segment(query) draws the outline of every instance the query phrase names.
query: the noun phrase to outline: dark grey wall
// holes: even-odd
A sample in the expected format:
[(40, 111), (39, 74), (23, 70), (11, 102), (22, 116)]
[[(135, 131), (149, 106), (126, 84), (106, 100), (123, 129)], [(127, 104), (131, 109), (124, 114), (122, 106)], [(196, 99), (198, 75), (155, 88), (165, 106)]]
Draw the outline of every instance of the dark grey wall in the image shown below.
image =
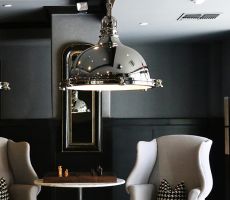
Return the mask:
[[(218, 117), (222, 116), (222, 97), (228, 95), (229, 88), (228, 69), (228, 65), (229, 61), (228, 57), (230, 42), (225, 42), (222, 50), (222, 46), (220, 42), (211, 43), (201, 43), (143, 44), (127, 44), (140, 52), (146, 60), (153, 78), (161, 78), (164, 82), (164, 88), (150, 90), (146, 92), (141, 91), (127, 92), (111, 92), (111, 105), (109, 95), (104, 95), (103, 102), (104, 111), (102, 116), (116, 118), (148, 118), (171, 117)], [(2, 110), (1, 114), (3, 118), (48, 118), (57, 116), (58, 110), (61, 111), (60, 97), (61, 93), (58, 89), (61, 71), (61, 49), (67, 44), (74, 41), (74, 36), (68, 38), (68, 34), (61, 36), (61, 31), (55, 31), (53, 45), (53, 66), (51, 71), (51, 53), (50, 41), (46, 39), (12, 40), (4, 43), (0, 43), (0, 54), (2, 69), (2, 80), (7, 80), (11, 82), (12, 91), (1, 94), (2, 102)], [(65, 20), (60, 20), (56, 15), (58, 23), (56, 30), (63, 22), (65, 25)], [(96, 29), (94, 39), (96, 42), (98, 33)], [(83, 37), (81, 32), (79, 41), (83, 41)], [(85, 38), (93, 43), (93, 38)], [(53, 81), (51, 93), (51, 81)], [(54, 107), (51, 106), (52, 101)]]
[[(145, 44), (131, 43), (127, 44), (140, 52), (146, 60), (153, 78), (161, 78), (164, 82), (164, 88), (150, 90), (146, 92), (139, 91), (129, 92), (112, 92), (110, 97), (110, 92), (103, 96), (103, 116), (115, 118), (141, 118), (176, 117), (218, 117), (222, 116), (222, 98), (228, 89), (228, 63), (229, 41), (223, 42), (223, 50), (221, 42), (199, 43), (169, 43)], [(91, 15), (54, 15), (53, 18), (52, 50), (53, 54), (52, 69), (51, 67), (50, 42), (44, 37), (47, 37), (47, 31), (41, 31), (41, 38), (37, 40), (39, 32), (24, 30), (28, 34), (23, 34), (23, 31), (0, 32), (0, 39), (5, 40), (8, 33), (9, 37), (7, 42), (0, 43), (0, 47), (2, 67), (2, 77), (15, 82), (14, 90), (9, 93), (5, 93), (1, 95), (2, 101), (2, 118), (9, 118), (42, 118), (57, 117), (61, 111), (61, 93), (58, 89), (58, 85), (61, 75), (61, 56), (63, 48), (68, 44), (74, 42), (87, 42), (96, 43), (98, 39), (100, 24), (98, 17)], [(35, 113), (33, 107), (35, 104), (43, 106), (44, 109), (39, 109)], [(36, 79), (34, 90), (31, 85), (26, 83)], [(15, 109), (16, 103), (12, 100), (18, 98), (18, 106), (21, 110)], [(18, 94), (26, 91), (27, 97)], [(17, 73), (11, 73), (12, 69), (20, 71)], [(81, 28), (83, 23), (89, 25)], [(48, 85), (52, 80), (52, 86)], [(18, 35), (23, 39), (18, 39)], [(33, 39), (28, 39), (28, 35)]]
[(230, 73), (230, 39), (223, 41), (222, 59), (222, 64), (223, 68), (222, 73), (222, 81), (223, 91), (222, 96), (230, 96), (230, 77), (229, 79)]
[(222, 42), (210, 42), (209, 47), (209, 67), (207, 71), (209, 76), (208, 82), (209, 86), (208, 93), (207, 99), (208, 97), (208, 117), (223, 117), (223, 101), (222, 90), (223, 92), (222, 83)]
[(6, 92), (1, 92), (1, 115), (2, 119), (25, 119), (52, 118), (51, 95), (51, 51), (50, 40), (41, 38), (39, 39), (25, 39), (17, 40), (11, 38), (6, 42), (0, 42), (0, 50), (1, 72), (1, 81), (8, 81), (10, 84), (11, 90)]
[[(222, 75), (222, 88), (223, 86), (222, 96), (230, 96), (230, 77), (229, 79), (230, 73), (230, 39), (223, 41), (222, 61), (223, 66)], [(229, 155), (225, 155), (225, 198), (226, 200), (230, 199), (230, 190), (229, 192), (230, 184), (230, 157)], [(226, 136), (225, 140), (227, 138)]]
[[(54, 171), (59, 163), (77, 170), (87, 169), (99, 163), (103, 165), (105, 169), (115, 171), (120, 178), (127, 178), (129, 172), (136, 156), (136, 143), (140, 140), (149, 140), (162, 135), (175, 133), (194, 134), (210, 137), (214, 142), (211, 154), (213, 175), (218, 178), (222, 171), (222, 161), (223, 133), (221, 122), (213, 118), (222, 116), (222, 96), (229, 95), (229, 64), (230, 42), (226, 40), (223, 44), (219, 42), (197, 43), (127, 44), (138, 50), (145, 58), (149, 66), (153, 78), (160, 78), (164, 80), (165, 87), (146, 92), (111, 92), (111, 117), (120, 119), (108, 119), (104, 120), (103, 140), (104, 152), (99, 154), (89, 153), (61, 153), (61, 120), (15, 120), (6, 122), (1, 119), (1, 136), (8, 137), (17, 141), (26, 140), (30, 142), (32, 151), (31, 157), (36, 170), (41, 178), (48, 171)], [(1, 93), (2, 102), (1, 106), (5, 117), (26, 118), (43, 118), (56, 117), (54, 110), (61, 110), (61, 106), (54, 103), (60, 101), (58, 87), (61, 70), (61, 49), (68, 43), (73, 41), (96, 42), (98, 38), (99, 20), (89, 18), (89, 23), (96, 21), (95, 29), (92, 36), (90, 31), (91, 25), (87, 29), (82, 29), (81, 25), (87, 23), (83, 19), (77, 22), (73, 18), (70, 24), (63, 19), (54, 31), (62, 41), (54, 48), (55, 59), (51, 69), (51, 43), (37, 39), (29, 40), (22, 34), (18, 34), (22, 37), (16, 45), (8, 42), (1, 45), (2, 74), (3, 78), (12, 82), (12, 90), (8, 93)], [(101, 194), (95, 195), (95, 191), (89, 189), (83, 194), (88, 195), (92, 191), (92, 195), (85, 198), (97, 196), (103, 199), (128, 199), (123, 185), (114, 189), (113, 197), (110, 195), (111, 187), (108, 194), (103, 196), (105, 188), (101, 188)], [(50, 199), (62, 199), (69, 195), (74, 198), (76, 194), (74, 190), (57, 190)], [(44, 191), (50, 192), (50, 188), (43, 188), (38, 199), (48, 199)], [(222, 190), (221, 186), (222, 178), (217, 182), (215, 178), (215, 187), (219, 187), (220, 195)], [(80, 30), (72, 28), (74, 23), (79, 23)], [(149, 120), (145, 119), (121, 119), (124, 118), (153, 118)], [(174, 120), (177, 118), (196, 118), (183, 120)], [(156, 118), (170, 118), (165, 121)], [(206, 119), (200, 121), (196, 119), (201, 117)], [(75, 32), (80, 39), (76, 41)], [(89, 36), (81, 35), (90, 32)], [(62, 38), (61, 33), (67, 33)], [(214, 120), (208, 121), (209, 116)], [(53, 102), (57, 107), (52, 107)], [(7, 57), (8, 62), (4, 61)]]
[(62, 66), (62, 53), (64, 49), (70, 44), (75, 43), (87, 43), (96, 44), (99, 38), (100, 22), (100, 17), (96, 15), (89, 15), (59, 14), (53, 14), (52, 17), (52, 86), (53, 100), (52, 98), (53, 104), (53, 116), (57, 118), (61, 118), (61, 91), (57, 89), (61, 80)]
[[(171, 117), (175, 118), (198, 117), (207, 117), (211, 109), (212, 116), (219, 116), (220, 114), (218, 100), (221, 83), (219, 75), (221, 70), (220, 56), (219, 54), (220, 50), (219, 46), (215, 44), (203, 43), (164, 43), (160, 44), (127, 44), (140, 52), (146, 60), (153, 78), (161, 78), (164, 82), (164, 88), (150, 90), (146, 92), (113, 92), (111, 95), (111, 116), (115, 118), (152, 118)], [(217, 49), (213, 48), (213, 44), (219, 48)], [(210, 54), (214, 54), (214, 57), (210, 56)], [(208, 99), (212, 96), (212, 100)], [(215, 88), (213, 89), (213, 84)]]

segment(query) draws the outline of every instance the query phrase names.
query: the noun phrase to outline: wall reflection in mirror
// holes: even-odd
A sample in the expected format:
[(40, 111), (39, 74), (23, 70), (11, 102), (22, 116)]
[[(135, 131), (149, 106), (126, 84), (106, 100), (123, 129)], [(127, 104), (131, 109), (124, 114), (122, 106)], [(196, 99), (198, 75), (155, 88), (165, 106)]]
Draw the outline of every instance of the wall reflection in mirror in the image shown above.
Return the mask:
[[(63, 91), (63, 115), (62, 132), (62, 152), (99, 152), (102, 150), (101, 137), (101, 92), (66, 90), (68, 91)], [(63, 74), (62, 79), (65, 80), (69, 78), (69, 74), (75, 62), (74, 61), (82, 51), (92, 46), (91, 44), (71, 44), (66, 47), (63, 52), (62, 61)]]

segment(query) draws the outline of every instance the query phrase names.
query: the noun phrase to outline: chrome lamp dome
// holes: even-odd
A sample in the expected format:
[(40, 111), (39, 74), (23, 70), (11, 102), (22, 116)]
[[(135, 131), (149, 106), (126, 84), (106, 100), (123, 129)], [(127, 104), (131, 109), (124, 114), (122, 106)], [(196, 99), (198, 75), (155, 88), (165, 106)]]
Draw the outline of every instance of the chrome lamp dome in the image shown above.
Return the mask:
[(122, 44), (119, 39), (116, 28), (117, 28), (117, 20), (111, 15), (112, 7), (110, 0), (106, 3), (107, 15), (102, 20), (101, 35), (98, 44), (89, 48), (84, 51), (76, 58), (70, 71), (70, 78), (64, 81), (59, 85), (63, 89), (93, 91), (103, 91), (110, 90), (108, 91), (121, 90), (145, 90), (156, 87), (163, 87), (161, 79), (151, 79), (148, 68), (145, 61), (141, 55), (135, 50)]

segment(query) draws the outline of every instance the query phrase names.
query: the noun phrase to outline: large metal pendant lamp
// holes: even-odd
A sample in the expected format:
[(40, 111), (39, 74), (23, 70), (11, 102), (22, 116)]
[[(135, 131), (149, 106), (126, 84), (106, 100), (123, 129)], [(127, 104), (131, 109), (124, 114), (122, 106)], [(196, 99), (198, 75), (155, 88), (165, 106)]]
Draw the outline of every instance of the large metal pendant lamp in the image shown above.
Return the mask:
[(70, 71), (70, 78), (61, 82), (60, 86), (63, 90), (67, 89), (74, 90), (97, 91), (103, 91), (107, 90), (111, 91), (118, 90), (145, 90), (156, 87), (163, 87), (161, 79), (151, 79), (148, 68), (145, 61), (141, 55), (135, 50), (122, 44), (119, 39), (117, 31), (117, 21), (112, 15), (112, 5), (111, 0), (108, 0), (106, 4), (107, 14), (102, 20), (101, 35), (98, 44), (85, 50), (78, 56), (74, 62), (73, 67)]

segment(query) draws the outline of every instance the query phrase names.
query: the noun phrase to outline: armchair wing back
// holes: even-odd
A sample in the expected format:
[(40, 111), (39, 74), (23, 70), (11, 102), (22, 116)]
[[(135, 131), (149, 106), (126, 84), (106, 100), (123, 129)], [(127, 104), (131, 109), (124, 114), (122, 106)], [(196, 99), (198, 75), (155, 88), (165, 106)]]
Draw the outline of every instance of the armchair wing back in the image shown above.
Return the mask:
[(192, 135), (169, 135), (160, 137), (149, 142), (140, 141), (137, 146), (137, 157), (135, 165), (127, 180), (126, 187), (128, 193), (130, 193), (131, 200), (149, 200), (156, 199), (157, 191), (161, 181), (165, 179), (172, 185), (176, 185), (183, 180), (188, 190), (188, 200), (204, 200), (211, 191), (213, 183), (209, 160), (209, 154), (212, 143), (212, 141), (206, 138)]
[(8, 155), (8, 150), (7, 146), (8, 142), (8, 139), (0, 137), (0, 178), (3, 177), (6, 181), (8, 185), (11, 185), (13, 181), (13, 176), (10, 170)]
[(5, 138), (0, 137), (0, 177), (4, 177), (7, 183), (10, 196), (10, 200), (36, 200), (37, 196), (40, 191), (40, 187), (33, 184), (34, 180), (38, 178), (36, 173), (33, 168), (30, 159), (30, 145), (26, 142), (14, 142)]

